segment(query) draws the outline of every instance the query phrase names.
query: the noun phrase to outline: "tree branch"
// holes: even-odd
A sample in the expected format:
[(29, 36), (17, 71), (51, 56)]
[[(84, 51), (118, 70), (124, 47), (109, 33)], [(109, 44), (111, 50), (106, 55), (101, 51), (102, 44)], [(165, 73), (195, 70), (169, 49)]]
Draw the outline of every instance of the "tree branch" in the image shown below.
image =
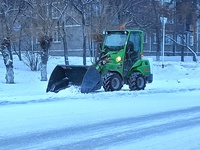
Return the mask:
[(169, 37), (168, 38), (177, 44), (185, 47), (191, 51), (194, 55), (196, 59), (196, 63), (198, 60), (197, 59), (197, 55), (195, 51), (190, 47), (185, 44), (178, 43), (177, 41)]

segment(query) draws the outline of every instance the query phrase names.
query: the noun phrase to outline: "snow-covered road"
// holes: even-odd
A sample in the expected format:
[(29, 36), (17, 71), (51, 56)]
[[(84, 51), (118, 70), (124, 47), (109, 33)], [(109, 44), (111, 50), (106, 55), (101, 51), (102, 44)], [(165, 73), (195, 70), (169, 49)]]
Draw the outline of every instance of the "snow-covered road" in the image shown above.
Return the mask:
[(44, 101), (30, 101), (29, 103), (7, 104), (0, 105), (0, 116), (1, 120), (0, 131), (0, 149), (5, 150), (9, 150), (46, 149), (80, 150), (89, 149), (129, 149), (133, 150), (144, 149), (152, 150), (159, 149), (174, 149), (178, 150), (189, 149), (198, 149), (200, 146), (200, 134), (197, 133), (200, 131), (200, 92), (197, 90), (185, 92), (169, 93), (162, 97), (163, 93), (137, 94), (129, 91), (121, 93), (120, 91), (113, 93), (117, 96), (113, 100), (112, 93), (101, 93), (85, 94), (74, 99), (64, 98), (52, 99)]

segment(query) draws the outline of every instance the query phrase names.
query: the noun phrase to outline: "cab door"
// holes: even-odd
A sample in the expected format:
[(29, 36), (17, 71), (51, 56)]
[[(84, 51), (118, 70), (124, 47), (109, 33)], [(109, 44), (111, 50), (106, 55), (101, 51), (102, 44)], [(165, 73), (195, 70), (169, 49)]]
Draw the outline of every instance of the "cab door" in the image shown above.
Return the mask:
[(127, 74), (136, 61), (140, 59), (141, 43), (142, 39), (141, 41), (141, 32), (133, 31), (132, 31), (129, 36), (126, 47), (125, 54), (124, 71), (124, 77)]

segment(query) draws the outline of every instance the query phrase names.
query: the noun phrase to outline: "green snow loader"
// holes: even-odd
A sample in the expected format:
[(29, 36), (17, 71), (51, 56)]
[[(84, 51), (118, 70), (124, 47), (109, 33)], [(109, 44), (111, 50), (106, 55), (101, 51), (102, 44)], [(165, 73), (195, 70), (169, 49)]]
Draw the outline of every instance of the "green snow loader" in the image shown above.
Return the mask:
[(116, 91), (121, 90), (124, 84), (128, 85), (130, 90), (144, 90), (146, 86), (146, 83), (151, 83), (153, 80), (153, 76), (150, 65), (150, 61), (142, 59), (143, 51), (143, 32), (140, 30), (121, 30), (117, 31), (104, 31), (104, 39), (100, 56), (98, 61), (94, 65), (90, 66), (57, 65), (53, 71), (50, 77), (46, 92), (57, 92), (72, 85), (81, 85), (81, 93), (87, 93), (92, 92), (99, 89), (103, 87), (105, 91)]

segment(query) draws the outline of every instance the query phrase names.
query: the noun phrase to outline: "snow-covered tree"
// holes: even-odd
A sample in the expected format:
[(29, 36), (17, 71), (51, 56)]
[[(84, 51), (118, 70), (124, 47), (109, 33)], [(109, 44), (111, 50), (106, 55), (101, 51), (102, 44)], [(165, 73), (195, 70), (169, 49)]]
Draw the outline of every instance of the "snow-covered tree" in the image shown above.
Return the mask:
[(14, 83), (14, 79), (13, 62), (13, 53), (12, 48), (13, 42), (17, 41), (19, 37), (17, 30), (20, 29), (20, 16), (21, 14), (24, 10), (24, 2), (23, 0), (19, 1), (6, 0), (2, 0), (0, 4), (0, 33), (1, 31), (0, 37), (2, 42), (1, 43), (1, 50), (6, 68), (6, 83)]
[(6, 73), (5, 80), (6, 78), (6, 83), (11, 84), (15, 83), (14, 82), (14, 76), (13, 65), (13, 61), (10, 51), (11, 47), (11, 43), (9, 38), (4, 38), (1, 44), (1, 50), (5, 66), (6, 66)]

